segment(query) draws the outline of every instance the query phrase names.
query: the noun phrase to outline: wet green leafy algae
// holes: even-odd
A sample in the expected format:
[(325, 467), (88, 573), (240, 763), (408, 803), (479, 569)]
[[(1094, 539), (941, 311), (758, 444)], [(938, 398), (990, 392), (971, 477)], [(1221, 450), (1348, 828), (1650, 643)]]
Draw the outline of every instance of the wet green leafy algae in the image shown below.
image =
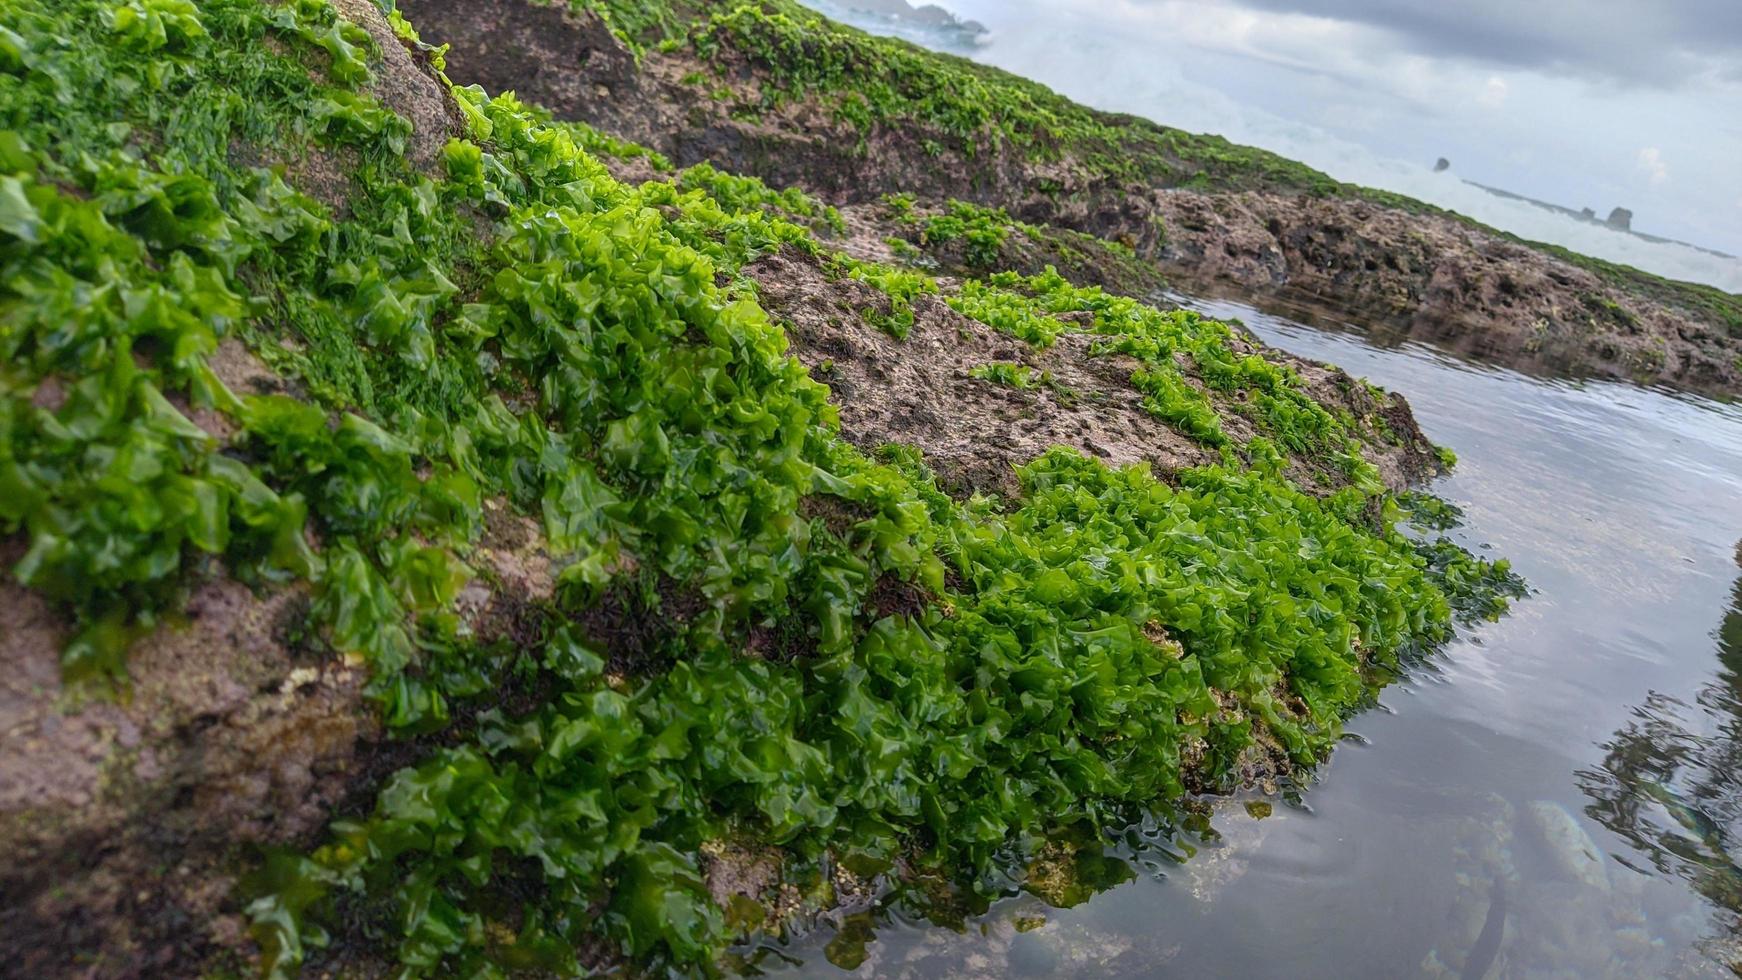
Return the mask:
[[(1228, 355), (1226, 326), (1039, 277), (970, 281), (948, 299), (964, 313), (1042, 345), (1080, 311), (1107, 346), (1145, 365), (1133, 379), (1156, 414), (1224, 453), (1225, 464), (1158, 479), (1057, 449), (1023, 466), (1018, 500), (958, 500), (941, 493), (916, 452), (896, 447), (872, 459), (843, 442), (827, 390), (786, 354), (786, 338), (735, 277), (750, 259), (782, 247), (824, 251), (807, 226), (839, 220), (801, 198), (698, 169), (634, 189), (614, 181), (584, 147), (590, 139), (513, 101), (455, 89), (457, 135), (422, 170), (409, 161), (413, 127), (370, 93), (376, 42), (321, 0), (8, 0), (0, 45), (0, 530), (28, 544), (12, 575), (58, 602), (81, 627), (63, 656), (68, 677), (124, 686), (128, 640), (156, 624), (202, 576), (309, 583), (313, 636), (371, 669), (378, 710), (419, 754), (316, 851), (271, 860), (250, 910), (268, 973), (288, 973), (323, 943), (341, 905), (408, 974), (573, 971), (601, 956), (702, 972), (732, 937), (697, 864), (701, 845), (734, 834), (781, 847), (797, 866), (844, 854), (884, 867), (898, 857), (970, 883), (989, 866), (1018, 867), (1061, 824), (1095, 828), (1184, 791), (1187, 777), (1216, 782), (1260, 732), (1311, 765), (1391, 666), (1449, 636), (1458, 589), (1495, 572), (1452, 547), (1424, 553), (1374, 512), (1382, 494), (1340, 426), (1269, 361)], [(514, 640), (483, 643), (456, 611), (489, 500), (536, 518), (560, 567), (557, 590)], [(1191, 358), (1211, 385), (1252, 391), (1269, 436), (1233, 446), (1201, 392), (1182, 381), (1174, 355)], [(1326, 497), (1307, 494), (1283, 476), (1283, 453), (1347, 454), (1350, 486)], [(212, 364), (221, 344), (239, 341), (286, 380), (281, 392), (231, 390)], [(910, 273), (845, 263), (844, 271), (915, 295), (937, 286)], [(650, 620), (628, 658), (607, 609)], [(744, 12), (718, 30), (778, 30)], [(852, 65), (819, 56), (825, 79)], [(313, 197), (322, 168), (343, 178)]]

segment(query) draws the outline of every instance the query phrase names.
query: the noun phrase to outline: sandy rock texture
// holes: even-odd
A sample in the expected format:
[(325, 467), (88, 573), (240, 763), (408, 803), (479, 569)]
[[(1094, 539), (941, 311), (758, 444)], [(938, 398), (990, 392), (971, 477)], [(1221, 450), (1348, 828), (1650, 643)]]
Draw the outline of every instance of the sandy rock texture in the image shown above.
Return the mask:
[(233, 862), (247, 847), (295, 842), (316, 831), (368, 766), (359, 751), (378, 736), (374, 715), (363, 702), (363, 671), (301, 651), (297, 634), (308, 599), (297, 589), (259, 596), (236, 582), (216, 579), (194, 592), (181, 623), (165, 626), (132, 648), (128, 691), (116, 698), (86, 698), (62, 685), (58, 654), (68, 635), (64, 622), (39, 597), (8, 582), (0, 585), (0, 848), (9, 858), (0, 870), (0, 930), (9, 952), (0, 975), (59, 976), (82, 959), (94, 976), (164, 975), (215, 947), (238, 947), (245, 927), (233, 898)]
[[(1050, 348), (1037, 350), (955, 311), (939, 296), (921, 296), (914, 302), (915, 327), (901, 340), (872, 325), (888, 311), (889, 297), (863, 282), (833, 276), (814, 259), (789, 249), (749, 266), (763, 305), (786, 328), (794, 354), (832, 391), (846, 437), (867, 450), (892, 441), (920, 447), (946, 487), (961, 493), (978, 491), (1013, 496), (1019, 491), (1014, 469), (1055, 446), (1070, 447), (1114, 465), (1148, 464), (1158, 475), (1219, 461), (1218, 455), (1151, 415), (1129, 380), (1138, 363), (1124, 356), (1096, 353), (1093, 335), (1067, 332)], [(1335, 413), (1346, 410), (1364, 431), (1366, 456), (1388, 484), (1399, 491), (1434, 472), (1435, 455), (1402, 396), (1378, 394), (1341, 371), (1266, 348), (1251, 338), (1236, 337), (1235, 354), (1260, 352), (1298, 372), (1309, 395)], [(1023, 363), (1043, 379), (1033, 388), (1018, 388), (970, 376), (973, 368), (993, 362)], [(1345, 478), (1324, 460), (1294, 459), (1296, 481), (1305, 487), (1341, 485)], [(1228, 396), (1200, 384), (1215, 404), (1226, 432), (1240, 440), (1256, 433)], [(1193, 365), (1182, 360), (1182, 369), (1192, 378)]]

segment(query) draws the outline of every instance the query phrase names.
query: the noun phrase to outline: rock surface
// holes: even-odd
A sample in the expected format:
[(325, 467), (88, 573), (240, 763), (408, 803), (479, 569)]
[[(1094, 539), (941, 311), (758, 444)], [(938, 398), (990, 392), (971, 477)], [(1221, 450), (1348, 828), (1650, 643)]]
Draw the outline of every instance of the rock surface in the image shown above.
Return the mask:
[[(1040, 352), (952, 309), (940, 297), (920, 296), (914, 303), (915, 325), (904, 339), (896, 339), (867, 322), (887, 310), (888, 296), (861, 282), (830, 276), (814, 260), (788, 249), (749, 266), (765, 309), (785, 327), (794, 352), (830, 390), (841, 413), (844, 434), (867, 451), (893, 441), (920, 447), (943, 484), (960, 492), (1018, 493), (1014, 468), (1061, 444), (1116, 465), (1143, 463), (1162, 474), (1218, 461), (1218, 455), (1155, 418), (1130, 382), (1135, 360), (1092, 354), (1093, 336), (1065, 332), (1052, 347)], [(1364, 453), (1390, 487), (1401, 491), (1434, 472), (1434, 451), (1402, 397), (1377, 395), (1342, 371), (1269, 349), (1248, 338), (1235, 338), (1236, 355), (1257, 351), (1296, 370), (1314, 399), (1366, 426)], [(969, 376), (972, 368), (991, 362), (1024, 363), (1046, 380), (1034, 387), (1021, 389)], [(1346, 479), (1326, 463), (1295, 461), (1295, 478), (1301, 486), (1338, 486)], [(1212, 392), (1224, 429), (1237, 438), (1253, 436), (1252, 424), (1218, 393)], [(1381, 426), (1397, 439), (1381, 438)]]
[(1584, 887), (1599, 891), (1608, 891), (1609, 879), (1603, 854), (1588, 833), (1564, 807), (1549, 801), (1534, 801), (1526, 808), (1535, 829), (1551, 855), (1556, 866), (1569, 878)]
[(80, 702), (62, 685), (57, 652), (67, 639), (60, 617), (35, 595), (5, 581), (0, 588), (0, 848), (9, 856), (0, 872), (0, 931), (11, 954), (0, 975), (60, 976), (78, 953), (101, 950), (94, 975), (117, 976), (171, 972), (208, 948), (235, 946), (244, 928), (231, 897), (234, 860), (241, 848), (299, 841), (324, 826), (330, 810), (369, 769), (363, 748), (378, 736), (377, 722), (363, 700), (364, 673), (342, 663), (317, 661), (300, 653), (294, 640), (308, 598), (294, 590), (259, 597), (235, 582), (217, 580), (199, 589), (189, 601), (184, 624), (167, 626), (134, 647), (129, 658), (130, 692), (126, 699)]

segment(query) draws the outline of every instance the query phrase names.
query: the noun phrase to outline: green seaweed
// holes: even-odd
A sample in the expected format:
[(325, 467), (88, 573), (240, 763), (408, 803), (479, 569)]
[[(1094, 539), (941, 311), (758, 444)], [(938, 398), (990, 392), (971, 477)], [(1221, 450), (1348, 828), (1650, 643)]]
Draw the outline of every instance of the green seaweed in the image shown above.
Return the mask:
[(965, 258), (969, 267), (984, 270), (994, 269), (1000, 265), (1005, 243), (1016, 227), (1004, 209), (988, 209), (958, 201), (951, 203), (945, 212), (931, 216), (925, 221), (921, 234), (921, 245), (935, 245), (961, 241)]
[(907, 336), (916, 322), (912, 302), (922, 295), (935, 295), (940, 291), (937, 282), (929, 276), (911, 271), (858, 260), (836, 253), (829, 258), (833, 272), (870, 285), (888, 299), (888, 310), (864, 310), (869, 320), (880, 329), (899, 339)]
[(997, 361), (973, 366), (968, 373), (973, 378), (1024, 390), (1045, 386), (1051, 381), (1050, 376), (1031, 367), (1020, 363)]

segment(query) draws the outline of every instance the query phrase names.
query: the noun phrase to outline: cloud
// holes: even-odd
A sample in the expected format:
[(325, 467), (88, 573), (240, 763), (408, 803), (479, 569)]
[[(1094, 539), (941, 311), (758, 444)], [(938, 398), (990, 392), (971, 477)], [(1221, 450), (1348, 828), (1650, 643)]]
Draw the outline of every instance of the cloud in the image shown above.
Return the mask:
[[(1375, 26), (1305, 13), (1267, 10), (1245, 5), (1245, 0), (1050, 0), (1049, 15), (1070, 22), (1097, 21), (1119, 36), (1148, 36), (1208, 52), (1232, 56), (1301, 73), (1309, 84), (1341, 85), (1359, 98), (1355, 104), (1338, 104), (1333, 110), (1341, 124), (1349, 124), (1351, 105), (1373, 109), (1383, 100), (1402, 104), (1419, 117), (1438, 115), (1450, 104), (1480, 99), (1486, 108), (1513, 97), (1510, 83), (1494, 72), (1433, 58), (1399, 46), (1392, 34)], [(968, 10), (978, 15), (984, 9), (975, 5)], [(984, 0), (996, 4), (1011, 0)]]
[(1507, 82), (1498, 76), (1490, 76), (1477, 98), (1477, 102), (1484, 107), (1495, 109), (1502, 107), (1507, 101), (1509, 94), (1509, 88)]
[(1659, 185), (1665, 183), (1669, 178), (1668, 168), (1662, 157), (1661, 151), (1655, 147), (1641, 148), (1638, 153), (1637, 164), (1638, 169), (1647, 172), (1651, 185)]
[(1460, 58), (1513, 68), (1547, 71), (1657, 86), (1673, 86), (1701, 77), (1731, 78), (1742, 75), (1742, 3), (1731, 0), (1491, 0), (1238, 0), (1240, 6), (1285, 14), (1306, 15), (1377, 28), (1393, 34), (1409, 49), (1428, 56)]

